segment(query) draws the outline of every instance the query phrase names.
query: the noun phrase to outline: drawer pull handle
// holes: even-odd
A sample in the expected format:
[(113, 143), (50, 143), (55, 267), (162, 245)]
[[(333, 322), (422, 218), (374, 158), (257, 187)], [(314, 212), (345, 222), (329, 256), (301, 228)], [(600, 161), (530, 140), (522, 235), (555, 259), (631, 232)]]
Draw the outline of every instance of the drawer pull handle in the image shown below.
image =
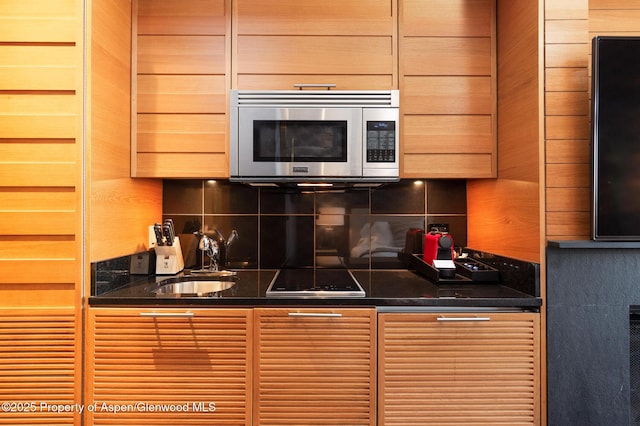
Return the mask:
[(455, 322), (466, 321), (470, 322), (481, 321), (490, 321), (490, 317), (439, 317), (438, 316), (437, 321), (448, 322)]
[(287, 314), (291, 317), (342, 317), (342, 314), (338, 313), (309, 313), (295, 312), (291, 312)]
[(336, 87), (336, 84), (332, 83), (297, 83), (293, 85), (294, 87), (300, 89), (298, 90), (302, 90), (305, 88), (321, 88), (323, 87), (328, 89), (326, 90), (329, 90)]
[(194, 317), (194, 313), (189, 311), (185, 312), (179, 313), (150, 312), (141, 312), (140, 315), (142, 317), (149, 317), (158, 318), (163, 317), (161, 318), (174, 317), (189, 318)]

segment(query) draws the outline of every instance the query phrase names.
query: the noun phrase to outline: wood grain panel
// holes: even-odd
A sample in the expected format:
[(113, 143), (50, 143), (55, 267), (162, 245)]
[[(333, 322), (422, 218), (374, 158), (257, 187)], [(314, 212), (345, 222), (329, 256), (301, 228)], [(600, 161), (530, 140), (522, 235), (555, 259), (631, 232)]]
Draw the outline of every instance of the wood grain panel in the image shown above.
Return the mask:
[(215, 113), (224, 114), (226, 110), (227, 98), (224, 75), (139, 75), (137, 86), (137, 113)]
[(403, 36), (470, 37), (489, 37), (492, 33), (492, 23), (495, 15), (494, 2), (483, 0), (430, 0), (427, 6), (423, 0), (403, 0), (400, 7), (401, 31)]
[(72, 139), (65, 140), (63, 139), (0, 139), (0, 159), (12, 162), (52, 162), (56, 163), (67, 162), (71, 159), (75, 159), (77, 152), (77, 148)]
[(0, 211), (0, 234), (6, 235), (74, 235), (78, 225), (75, 211), (51, 211), (41, 208), (40, 210), (34, 211)]
[(549, 20), (554, 19), (588, 19), (588, 9), (589, 5), (594, 3), (594, 0), (555, 0), (553, 1), (545, 1), (544, 6), (545, 19)]
[(26, 17), (12, 18), (2, 17), (0, 20), (0, 38), (3, 42), (42, 43), (54, 41), (64, 43), (73, 43), (75, 40), (78, 22), (72, 18), (66, 17), (49, 17), (45, 20), (41, 18), (35, 18)]
[(579, 68), (547, 68), (545, 71), (545, 92), (562, 91), (586, 91), (589, 86), (588, 73), (586, 66)]
[(225, 154), (187, 153), (138, 153), (138, 176), (142, 177), (189, 178), (187, 177), (217, 178), (228, 177), (228, 161)]
[(404, 76), (417, 75), (491, 75), (492, 69), (492, 47), (490, 38), (466, 38), (452, 37), (448, 38), (426, 37), (405, 37), (402, 41), (402, 67)]
[(403, 119), (403, 154), (424, 153), (491, 153), (495, 145), (492, 117), (480, 115), (473, 116), (440, 115), (405, 115)]
[(587, 67), (588, 63), (588, 55), (590, 51), (590, 45), (586, 40), (584, 44), (553, 44), (545, 45), (545, 65), (547, 68), (568, 67), (578, 68)]
[[(254, 361), (255, 387), (254, 402), (254, 424), (267, 425), (367, 425), (376, 425), (375, 407), (376, 403), (376, 326), (374, 309), (275, 309), (256, 309), (254, 313), (255, 322), (254, 335), (255, 354)], [(340, 314), (340, 317), (289, 317), (289, 312)]]
[(0, 69), (0, 90), (65, 90), (70, 91), (75, 90), (77, 76), (75, 72), (77, 49), (73, 46), (57, 45), (45, 46), (36, 44), (32, 45), (0, 45), (0, 63), (4, 64)]
[(564, 240), (585, 239), (590, 239), (590, 212), (570, 211), (572, 212), (548, 212), (546, 215), (546, 233), (548, 238)]
[(146, 36), (137, 37), (137, 73), (142, 74), (225, 74), (225, 38), (221, 36), (174, 36), (162, 35)]
[(139, 153), (148, 152), (181, 152), (208, 153), (215, 152), (222, 153), (226, 152), (226, 136), (225, 116), (217, 114), (212, 115), (196, 114), (140, 114), (138, 118), (137, 148)]
[(640, 9), (635, 2), (633, 5), (629, 4), (625, 7), (619, 10), (605, 9), (590, 9), (589, 16), (589, 31), (601, 34), (607, 33), (612, 31), (621, 32), (638, 32), (638, 22), (640, 22)]
[(239, 36), (237, 42), (237, 69), (240, 74), (354, 74), (366, 75), (371, 74), (393, 74), (392, 37), (362, 37), (358, 36), (348, 37), (324, 36), (283, 36), (279, 37), (265, 36)]
[(57, 424), (73, 425), (78, 417), (74, 412), (61, 413), (47, 410), (47, 406), (42, 404), (74, 404), (81, 400), (75, 390), (74, 384), (79, 371), (75, 362), (75, 353), (78, 348), (76, 341), (74, 309), (15, 309), (5, 308), (0, 315), (0, 375), (4, 378), (0, 383), (0, 400), (19, 403), (32, 402), (36, 404), (34, 412), (14, 411), (4, 410), (2, 414), (3, 423), (16, 425)]
[(545, 96), (546, 114), (556, 116), (561, 115), (570, 116), (588, 116), (590, 112), (590, 102), (587, 92), (547, 92)]
[[(0, 160), (0, 186), (13, 187), (74, 187), (77, 182), (77, 164), (72, 162), (66, 163), (2, 163)], [(39, 201), (34, 200), (34, 204), (39, 205)]]
[(547, 212), (562, 211), (590, 211), (590, 204), (591, 192), (590, 188), (547, 188), (546, 195), (546, 208)]
[(388, 74), (386, 75), (349, 75), (327, 74), (294, 74), (270, 75), (242, 74), (237, 77), (237, 86), (246, 90), (289, 90), (293, 89), (295, 84), (306, 83), (311, 83), (316, 84), (321, 83), (328, 84), (326, 83), (336, 84), (336, 90), (388, 90), (393, 87), (393, 76)]
[(441, 76), (424, 76), (422, 77), (404, 77), (404, 94), (402, 98), (402, 103), (404, 114), (452, 114), (456, 115), (467, 114), (492, 114), (495, 102), (493, 97), (492, 82), (490, 77)]
[(19, 17), (44, 18), (48, 19), (62, 17), (73, 18), (77, 18), (77, 8), (75, 0), (34, 0), (27, 2), (19, 0), (3, 0), (0, 11), (4, 15), (10, 15)]
[[(3, 275), (3, 281), (0, 285), (0, 290), (5, 290), (5, 284), (24, 284), (23, 289), (34, 284), (70, 284), (74, 283), (77, 273), (77, 263), (74, 258), (64, 259), (40, 259), (32, 257), (25, 259), (17, 259), (13, 258), (5, 259), (0, 259), (0, 271)], [(46, 296), (44, 296), (45, 306), (51, 306), (46, 301)], [(52, 245), (50, 244), (43, 244), (43, 248)], [(24, 273), (28, 270), (28, 274)]]
[(551, 20), (547, 21), (545, 29), (545, 41), (547, 44), (570, 43), (584, 44), (584, 36), (588, 29), (589, 21), (585, 20), (580, 20), (572, 19), (570, 20)]
[[(534, 261), (540, 261), (540, 238), (541, 233), (540, 216), (540, 198), (538, 182), (500, 179), (494, 181), (484, 180), (467, 181), (467, 208), (468, 228), (474, 231), (468, 233), (468, 247), (481, 247), (485, 251), (512, 257)], [(493, 231), (500, 229), (498, 233)]]
[(590, 164), (591, 152), (590, 140), (548, 140), (546, 144), (546, 164), (561, 163), (578, 163)]
[(591, 168), (590, 164), (564, 164), (548, 163), (546, 169), (546, 178), (547, 188), (562, 187), (581, 187), (586, 188), (590, 187), (590, 173)]
[(343, 35), (367, 35), (376, 36), (390, 34), (393, 30), (393, 0), (380, 0), (342, 1), (338, 0), (301, 2), (288, 0), (276, 2), (266, 2), (254, 0), (243, 0), (233, 3), (238, 17), (238, 26), (237, 33), (241, 35)]
[(412, 178), (423, 177), (427, 175), (433, 178), (486, 178), (495, 177), (495, 160), (491, 154), (462, 154), (458, 153), (454, 154), (424, 153), (420, 154), (407, 154), (403, 156), (402, 178)]
[(476, 317), (470, 314), (379, 314), (379, 424), (383, 426), (488, 424), (539, 425), (541, 416), (539, 384), (540, 362), (538, 351), (540, 340), (539, 314), (502, 314), (476, 315), (490, 319), (482, 322), (466, 321), (441, 322), (438, 317)]
[(554, 116), (548, 115), (545, 120), (546, 122), (546, 139), (568, 139), (572, 140), (577, 139), (589, 139), (590, 135), (589, 116)]
[[(94, 425), (154, 424), (226, 425), (251, 425), (251, 326), (251, 309), (162, 309), (155, 311), (151, 309), (90, 309), (87, 336), (87, 361), (86, 403), (129, 404), (171, 404), (188, 407), (184, 410), (133, 410), (113, 414), (100, 410), (86, 413), (86, 423)], [(141, 317), (141, 313), (150, 314), (154, 312), (183, 314), (188, 310), (193, 317)]]
[(139, 0), (137, 8), (137, 28), (140, 35), (155, 35), (159, 34), (170, 35), (225, 35), (225, 5), (223, 1), (217, 0), (191, 0), (187, 2), (176, 2), (172, 0)]

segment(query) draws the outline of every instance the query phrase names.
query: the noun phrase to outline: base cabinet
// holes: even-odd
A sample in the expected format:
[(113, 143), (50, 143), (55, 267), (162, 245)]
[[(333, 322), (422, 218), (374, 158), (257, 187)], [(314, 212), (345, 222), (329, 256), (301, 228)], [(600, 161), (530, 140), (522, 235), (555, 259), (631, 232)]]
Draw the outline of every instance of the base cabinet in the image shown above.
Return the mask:
[(251, 343), (252, 309), (174, 309), (96, 308), (89, 311), (87, 333), (87, 372), (85, 398), (85, 425), (251, 425)]
[(378, 356), (378, 379), (379, 387), (378, 426), (471, 425), (540, 425), (540, 361), (537, 352), (540, 336), (539, 314), (531, 313), (416, 314), (380, 313), (378, 321), (379, 351)]
[(254, 311), (255, 326), (254, 331), (254, 425), (266, 426), (273, 425), (284, 426), (323, 425), (350, 426), (376, 424), (376, 309), (297, 309), (259, 308)]
[(79, 338), (76, 326), (76, 314), (74, 308), (44, 308), (40, 309), (4, 308), (0, 316), (0, 400), (2, 407), (0, 414), (0, 425), (80, 425), (79, 411), (74, 408), (76, 403), (81, 400), (76, 383), (80, 383), (79, 376)]

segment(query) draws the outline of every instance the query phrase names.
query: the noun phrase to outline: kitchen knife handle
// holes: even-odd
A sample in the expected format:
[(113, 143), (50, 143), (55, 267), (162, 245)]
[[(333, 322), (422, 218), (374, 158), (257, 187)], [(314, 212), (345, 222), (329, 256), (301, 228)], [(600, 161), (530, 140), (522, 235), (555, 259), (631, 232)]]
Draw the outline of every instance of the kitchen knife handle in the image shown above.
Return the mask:
[(486, 321), (490, 321), (490, 317), (445, 317), (441, 316), (437, 318), (437, 321), (446, 322), (461, 322), (468, 321), (466, 322)]
[(287, 314), (291, 317), (342, 317), (342, 314), (338, 313), (326, 313), (296, 312), (290, 312)]
[(156, 242), (158, 246), (162, 246), (163, 244), (163, 232), (162, 227), (159, 223), (155, 223), (154, 228), (154, 230), (156, 238)]
[(185, 318), (189, 318), (194, 317), (194, 313), (190, 311), (184, 312), (175, 312), (171, 313), (161, 312), (141, 312), (140, 315), (142, 317), (163, 318), (180, 317)]

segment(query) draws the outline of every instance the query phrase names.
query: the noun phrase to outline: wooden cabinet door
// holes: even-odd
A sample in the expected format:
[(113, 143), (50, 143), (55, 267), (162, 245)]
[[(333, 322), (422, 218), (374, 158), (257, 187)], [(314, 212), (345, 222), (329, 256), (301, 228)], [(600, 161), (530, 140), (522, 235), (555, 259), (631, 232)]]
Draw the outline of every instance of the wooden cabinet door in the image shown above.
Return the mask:
[(87, 330), (87, 365), (85, 403), (87, 425), (106, 425), (142, 424), (147, 425), (251, 425), (251, 346), (250, 339), (252, 322), (250, 309), (174, 309), (90, 308)]
[(374, 309), (291, 309), (266, 308), (255, 310), (254, 345), (254, 424), (263, 426), (274, 425), (283, 426), (324, 425), (371, 425), (376, 425), (376, 325)]
[(133, 4), (134, 45), (132, 63), (132, 177), (199, 177), (208, 178), (228, 176), (227, 139), (227, 112), (230, 64), (227, 59), (230, 42), (227, 32), (230, 21), (230, 0), (173, 1), (167, 0), (136, 0)]
[(22, 309), (4, 308), (0, 316), (0, 396), (0, 400), (3, 404), (0, 413), (0, 424), (29, 425), (80, 425), (80, 411), (75, 404), (81, 404), (79, 371), (80, 367), (81, 340), (75, 326), (75, 312), (74, 308)]
[(495, 0), (464, 1), (460, 0), (399, 0), (399, 71), (401, 106), (401, 176), (407, 178), (480, 178), (497, 177), (496, 71)]
[(385, 313), (379, 315), (379, 372), (379, 425), (389, 426), (432, 425), (540, 425), (540, 374), (539, 341), (540, 337), (539, 314), (531, 313), (453, 314), (409, 314)]
[(333, 83), (338, 90), (374, 89), (385, 90), (397, 88), (397, 31), (396, 0), (306, 0), (302, 2), (298, 0), (265, 1), (261, 0), (238, 0), (233, 2), (233, 59), (232, 86), (239, 89), (294, 90), (293, 84)]

